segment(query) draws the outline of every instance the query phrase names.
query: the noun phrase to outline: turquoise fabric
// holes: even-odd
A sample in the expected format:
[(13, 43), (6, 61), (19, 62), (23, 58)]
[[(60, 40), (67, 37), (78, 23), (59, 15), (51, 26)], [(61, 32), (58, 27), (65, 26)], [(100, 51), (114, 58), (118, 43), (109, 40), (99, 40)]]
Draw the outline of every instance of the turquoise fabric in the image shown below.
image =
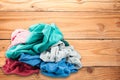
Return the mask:
[(27, 53), (33, 55), (38, 54), (46, 50), (54, 44), (63, 39), (63, 35), (60, 30), (59, 30), (55, 24), (47, 24), (41, 23), (43, 24), (37, 24), (30, 26), (29, 31), (30, 31), (30, 35), (29, 35), (27, 40), (26, 43), (22, 44), (18, 44), (18, 45), (12, 47), (6, 51), (6, 56), (7, 58), (16, 59), (20, 56), (21, 53)]
[(60, 40), (66, 45), (64, 46), (69, 46), (69, 44), (66, 40), (62, 39), (64, 40)]

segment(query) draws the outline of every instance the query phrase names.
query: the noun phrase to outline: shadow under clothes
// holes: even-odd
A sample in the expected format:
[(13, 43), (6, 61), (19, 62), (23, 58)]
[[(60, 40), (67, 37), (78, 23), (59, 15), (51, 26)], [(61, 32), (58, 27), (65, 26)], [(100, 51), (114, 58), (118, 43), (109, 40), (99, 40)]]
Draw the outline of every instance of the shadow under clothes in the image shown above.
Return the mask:
[(73, 64), (66, 62), (66, 59), (62, 59), (61, 61), (57, 62), (44, 62), (40, 59), (39, 55), (30, 56), (32, 55), (22, 53), (19, 59), (20, 62), (23, 62), (28, 64), (32, 66), (36, 66), (40, 68), (40, 72), (45, 75), (47, 76), (56, 77), (68, 77), (70, 74), (78, 71), (78, 69), (76, 69), (76, 68)]
[(23, 76), (27, 76), (32, 74), (35, 73), (39, 73), (39, 69), (37, 68), (32, 66), (25, 63), (14, 60), (10, 59), (6, 59), (6, 63), (5, 64), (2, 68), (2, 69), (5, 74), (15, 74)]

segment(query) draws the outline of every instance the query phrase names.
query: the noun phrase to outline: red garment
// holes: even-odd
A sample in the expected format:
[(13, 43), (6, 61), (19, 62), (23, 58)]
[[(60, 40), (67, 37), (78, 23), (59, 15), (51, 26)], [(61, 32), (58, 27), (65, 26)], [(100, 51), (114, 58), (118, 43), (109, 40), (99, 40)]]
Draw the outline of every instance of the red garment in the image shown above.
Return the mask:
[(36, 68), (22, 62), (16, 61), (17, 60), (8, 59), (7, 58), (6, 63), (3, 67), (2, 70), (3, 68), (4, 73), (9, 74), (15, 74), (23, 76), (27, 76), (32, 74), (35, 73), (39, 73), (39, 69)]

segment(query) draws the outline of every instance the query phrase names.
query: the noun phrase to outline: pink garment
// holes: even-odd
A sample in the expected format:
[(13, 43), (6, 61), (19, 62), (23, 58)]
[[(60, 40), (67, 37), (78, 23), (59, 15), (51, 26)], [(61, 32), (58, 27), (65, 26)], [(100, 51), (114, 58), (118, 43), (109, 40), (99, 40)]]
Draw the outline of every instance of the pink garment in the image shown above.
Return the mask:
[(39, 69), (31, 66), (25, 63), (14, 60), (10, 59), (6, 59), (6, 63), (2, 68), (5, 74), (15, 74), (23, 76), (27, 76), (32, 74), (35, 73), (39, 73)]
[(27, 39), (30, 34), (31, 33), (27, 30), (21, 29), (17, 29), (12, 33), (11, 38), (11, 43), (9, 47), (8, 48), (8, 49), (13, 46), (18, 44), (25, 43)]

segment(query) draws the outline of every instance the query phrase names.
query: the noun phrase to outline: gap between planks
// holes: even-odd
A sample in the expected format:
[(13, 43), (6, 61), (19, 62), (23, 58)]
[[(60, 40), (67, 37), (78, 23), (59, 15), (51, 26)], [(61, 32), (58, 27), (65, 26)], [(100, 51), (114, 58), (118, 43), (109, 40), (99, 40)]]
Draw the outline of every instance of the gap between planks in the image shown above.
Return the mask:
[[(78, 13), (74, 12), (0, 12), (0, 39), (10, 39), (10, 35), (14, 29), (21, 28), (27, 29), (30, 25), (38, 23), (53, 23), (53, 22), (57, 24), (57, 25), (63, 33), (65, 35), (65, 39), (99, 39), (103, 40), (106, 39), (120, 39), (120, 15), (117, 13), (96, 13), (76, 12)], [(32, 15), (33, 14), (35, 15)]]
[(77, 72), (78, 73), (72, 74), (67, 78), (53, 78), (45, 76), (41, 74), (34, 74), (30, 76), (24, 77), (19, 76), (15, 75), (5, 75), (2, 71), (0, 67), (0, 78), (3, 80), (13, 80), (14, 77), (14, 80), (22, 80), (20, 79), (25, 80), (119, 80), (120, 78), (120, 67), (84, 67)]
[[(75, 49), (79, 52), (82, 57), (82, 59), (81, 60), (84, 67), (87, 66), (120, 66), (120, 47), (119, 43), (120, 45), (120, 40), (67, 40), (70, 44), (74, 46)], [(5, 52), (7, 49), (10, 43), (10, 40), (0, 40), (0, 54), (1, 52), (0, 59), (0, 66), (4, 65), (5, 63)]]

